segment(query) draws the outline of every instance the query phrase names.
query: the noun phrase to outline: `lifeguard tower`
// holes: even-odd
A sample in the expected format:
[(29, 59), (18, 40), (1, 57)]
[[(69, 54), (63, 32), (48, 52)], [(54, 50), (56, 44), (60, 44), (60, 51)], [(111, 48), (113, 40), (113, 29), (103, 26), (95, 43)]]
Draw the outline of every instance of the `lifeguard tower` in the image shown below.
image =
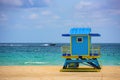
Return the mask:
[[(98, 58), (100, 57), (100, 48), (98, 47), (93, 47), (91, 43), (91, 37), (96, 37), (101, 35), (97, 33), (89, 33), (91, 32), (91, 28), (73, 28), (70, 30), (70, 34), (62, 34), (62, 36), (69, 37), (70, 35), (70, 46), (63, 46), (62, 49), (62, 57), (66, 59), (64, 65), (63, 64), (63, 69), (59, 70), (62, 72), (75, 72), (84, 71), (82, 72), (89, 71), (87, 72), (91, 71), (95, 72), (96, 71), (100, 71), (101, 68), (99, 63), (97, 59)], [(80, 64), (85, 64), (90, 66), (92, 67), (85, 67), (82, 65), (81, 67)]]

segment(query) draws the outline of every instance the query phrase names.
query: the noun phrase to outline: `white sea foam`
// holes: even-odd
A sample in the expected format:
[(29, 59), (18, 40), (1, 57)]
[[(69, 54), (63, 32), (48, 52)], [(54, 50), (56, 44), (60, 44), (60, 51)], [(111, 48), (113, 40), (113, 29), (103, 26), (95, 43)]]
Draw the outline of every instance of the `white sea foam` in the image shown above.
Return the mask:
[(25, 62), (25, 64), (46, 64), (48, 62)]

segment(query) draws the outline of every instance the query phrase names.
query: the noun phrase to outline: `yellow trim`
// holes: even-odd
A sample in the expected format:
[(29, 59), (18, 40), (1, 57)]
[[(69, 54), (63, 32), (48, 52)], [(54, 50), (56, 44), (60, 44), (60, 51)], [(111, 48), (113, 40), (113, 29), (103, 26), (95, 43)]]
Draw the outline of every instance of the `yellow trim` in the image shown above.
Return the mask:
[(88, 34), (88, 55), (90, 55), (90, 36)]
[(79, 56), (61, 56), (64, 58), (79, 58)]
[(101, 69), (92, 68), (88, 68), (84, 67), (82, 68), (74, 68), (70, 69), (72, 68), (65, 69), (61, 69), (60, 72), (100, 72)]
[[(93, 58), (100, 58), (100, 56), (82, 56), (82, 58), (92, 59)], [(79, 56), (61, 56), (64, 58), (79, 58)]]
[[(82, 56), (82, 58), (92, 59), (93, 58), (100, 58), (100, 56)], [(79, 58), (79, 56), (61, 56), (64, 58)]]
[(70, 36), (70, 53), (72, 56), (72, 36)]
[(96, 58), (100, 58), (100, 56), (82, 56), (82, 58), (89, 58), (87, 59)]

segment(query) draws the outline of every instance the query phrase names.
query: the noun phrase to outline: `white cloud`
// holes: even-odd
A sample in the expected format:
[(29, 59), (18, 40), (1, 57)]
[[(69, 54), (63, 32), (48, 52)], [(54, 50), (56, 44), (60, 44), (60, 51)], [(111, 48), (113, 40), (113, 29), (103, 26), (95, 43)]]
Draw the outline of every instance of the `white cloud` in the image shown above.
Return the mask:
[(93, 9), (101, 7), (99, 6), (101, 5), (95, 2), (85, 1), (80, 1), (75, 7), (75, 9), (80, 10)]
[(35, 5), (34, 4), (33, 0), (28, 0), (31, 5)]
[(44, 0), (45, 3), (50, 4), (51, 2), (51, 0)]
[(35, 28), (39, 29), (43, 28), (43, 25), (41, 24), (39, 25), (35, 25)]
[(47, 15), (51, 15), (53, 13), (51, 11), (45, 10), (46, 11), (42, 11), (41, 14), (46, 16)]
[(80, 19), (78, 18), (80, 18), (86, 21), (87, 23), (87, 20), (90, 20), (90, 22), (94, 21), (92, 22), (96, 21), (95, 22), (100, 20), (103, 21), (107, 21), (110, 19), (107, 17), (112, 17), (110, 16), (110, 12), (107, 12), (109, 11), (105, 8), (103, 8), (106, 3), (103, 3), (103, 4), (99, 2), (91, 1), (80, 1), (75, 7), (75, 11), (74, 18)]
[(13, 6), (22, 6), (23, 4), (21, 0), (0, 0), (0, 3)]
[(3, 4), (1, 5), (0, 6), (1, 6), (5, 8), (8, 7), (8, 8), (13, 7), (17, 8), (16, 7), (16, 5), (19, 9), (19, 7), (28, 8), (38, 7), (36, 8), (40, 7), (38, 8), (47, 7), (51, 4), (52, 0), (0, 0), (0, 4)]
[(108, 11), (111, 12), (109, 13), (116, 14), (120, 15), (120, 9), (112, 9)]
[(45, 10), (41, 12), (42, 15), (52, 17), (50, 18), (56, 19), (60, 19), (60, 16), (59, 16), (48, 10)]
[(56, 19), (60, 19), (60, 16), (56, 15), (54, 15), (53, 18)]
[(1, 13), (0, 16), (0, 21), (4, 21), (8, 20), (8, 18), (5, 14)]
[(33, 15), (32, 13), (29, 17), (29, 19), (37, 19), (39, 17), (38, 14), (33, 13)]
[(90, 2), (83, 2), (83, 1), (79, 3), (74, 7), (77, 9), (81, 9), (82, 8), (91, 6), (93, 4)]

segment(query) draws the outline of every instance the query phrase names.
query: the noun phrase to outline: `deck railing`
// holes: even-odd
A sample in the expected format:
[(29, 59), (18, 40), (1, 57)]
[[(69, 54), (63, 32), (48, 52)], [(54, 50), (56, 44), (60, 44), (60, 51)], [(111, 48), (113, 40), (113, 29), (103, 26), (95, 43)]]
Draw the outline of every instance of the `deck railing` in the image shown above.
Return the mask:
[(92, 46), (90, 50), (90, 56), (100, 56), (100, 47), (98, 46)]
[(62, 46), (62, 47), (61, 50), (62, 48), (62, 53), (70, 54), (70, 46)]
[[(90, 56), (100, 56), (100, 47), (96, 46), (92, 46), (90, 50)], [(63, 54), (70, 54), (70, 46), (62, 46), (61, 49)]]

